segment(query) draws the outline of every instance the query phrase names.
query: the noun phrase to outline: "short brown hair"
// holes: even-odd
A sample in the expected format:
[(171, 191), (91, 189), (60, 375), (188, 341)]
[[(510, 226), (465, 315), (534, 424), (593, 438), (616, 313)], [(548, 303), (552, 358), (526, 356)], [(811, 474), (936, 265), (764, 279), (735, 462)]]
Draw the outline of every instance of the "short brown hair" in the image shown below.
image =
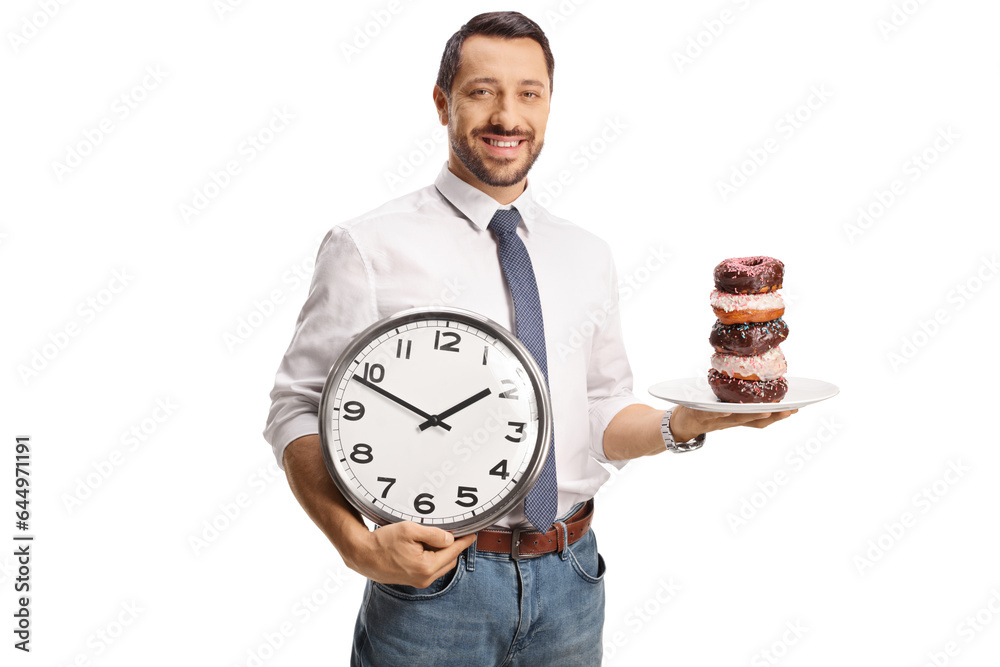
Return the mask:
[(525, 38), (533, 39), (541, 46), (546, 62), (550, 84), (551, 94), (554, 68), (554, 60), (547, 38), (539, 25), (519, 12), (505, 11), (479, 14), (462, 26), (447, 42), (442, 56), (437, 80), (437, 84), (449, 100), (454, 79), (460, 67), (461, 51), (465, 40), (472, 35), (481, 35), (506, 39)]

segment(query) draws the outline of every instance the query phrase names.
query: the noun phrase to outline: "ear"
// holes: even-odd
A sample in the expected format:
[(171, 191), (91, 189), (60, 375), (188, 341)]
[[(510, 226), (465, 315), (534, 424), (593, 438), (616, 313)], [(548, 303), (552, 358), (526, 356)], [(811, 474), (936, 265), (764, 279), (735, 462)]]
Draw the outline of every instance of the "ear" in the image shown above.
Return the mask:
[(441, 124), (447, 126), (449, 121), (449, 115), (448, 100), (443, 91), (439, 86), (435, 85), (433, 92), (433, 98), (439, 118)]

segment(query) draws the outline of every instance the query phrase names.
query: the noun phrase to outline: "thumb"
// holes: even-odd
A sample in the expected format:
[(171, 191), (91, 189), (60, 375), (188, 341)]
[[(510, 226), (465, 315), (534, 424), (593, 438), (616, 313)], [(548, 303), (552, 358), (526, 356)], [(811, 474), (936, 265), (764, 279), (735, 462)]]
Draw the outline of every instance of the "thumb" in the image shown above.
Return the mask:
[(441, 549), (450, 546), (454, 541), (454, 537), (451, 533), (440, 528), (415, 524), (413, 534), (413, 538), (435, 549)]

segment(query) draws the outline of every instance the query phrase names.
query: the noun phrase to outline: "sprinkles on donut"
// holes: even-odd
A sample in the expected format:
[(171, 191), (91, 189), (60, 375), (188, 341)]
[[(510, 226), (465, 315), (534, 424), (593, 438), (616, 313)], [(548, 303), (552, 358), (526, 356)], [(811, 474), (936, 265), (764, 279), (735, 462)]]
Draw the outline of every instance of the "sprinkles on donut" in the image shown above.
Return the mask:
[(760, 355), (783, 342), (788, 337), (788, 327), (782, 317), (763, 322), (752, 322), (727, 325), (716, 319), (709, 337), (709, 342), (717, 352), (747, 356)]
[(788, 336), (788, 327), (782, 318), (784, 311), (783, 298), (776, 292), (783, 287), (784, 265), (780, 260), (765, 256), (723, 259), (714, 269), (715, 290), (710, 294), (710, 303), (717, 318), (709, 339), (715, 350), (708, 376), (710, 388), (720, 401), (735, 403), (767, 403), (780, 401), (788, 391), (787, 382), (783, 376), (786, 369), (785, 359), (778, 346)]
[(777, 291), (783, 286), (784, 265), (781, 261), (767, 256), (751, 256), (753, 257), (732, 258), (724, 260), (715, 267), (714, 273), (715, 285), (720, 291), (732, 294), (757, 294)]

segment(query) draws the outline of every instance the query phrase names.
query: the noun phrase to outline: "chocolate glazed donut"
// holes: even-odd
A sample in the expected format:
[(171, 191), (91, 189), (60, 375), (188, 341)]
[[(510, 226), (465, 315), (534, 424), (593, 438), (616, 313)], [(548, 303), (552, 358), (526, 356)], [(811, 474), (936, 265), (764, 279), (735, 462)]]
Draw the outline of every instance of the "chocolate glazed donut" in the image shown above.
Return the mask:
[(710, 334), (709, 341), (717, 352), (745, 356), (753, 356), (762, 354), (782, 343), (788, 336), (788, 327), (782, 318), (762, 322), (756, 322), (726, 325), (717, 319)]
[(752, 381), (733, 378), (712, 368), (708, 373), (708, 379), (711, 389), (722, 402), (735, 403), (772, 403), (780, 401), (785, 395), (788, 389), (786, 379), (782, 377), (772, 380), (764, 380)]
[(779, 260), (765, 256), (752, 256), (754, 257), (734, 258), (726, 259), (716, 266), (714, 270), (714, 278), (716, 287), (721, 291), (736, 294), (751, 294), (772, 292), (782, 288), (784, 264)]

